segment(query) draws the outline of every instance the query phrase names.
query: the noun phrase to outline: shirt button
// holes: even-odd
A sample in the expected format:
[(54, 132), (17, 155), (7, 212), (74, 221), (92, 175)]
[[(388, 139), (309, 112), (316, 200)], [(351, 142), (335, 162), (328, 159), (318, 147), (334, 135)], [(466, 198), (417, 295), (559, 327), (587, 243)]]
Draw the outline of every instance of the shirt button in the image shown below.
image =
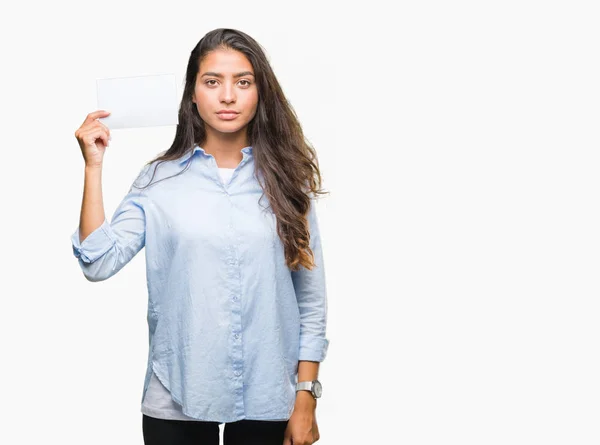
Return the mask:
[(241, 375), (241, 371), (236, 371), (233, 373), (237, 376), (240, 376)]
[(235, 334), (235, 337), (236, 339), (239, 338), (239, 334)]

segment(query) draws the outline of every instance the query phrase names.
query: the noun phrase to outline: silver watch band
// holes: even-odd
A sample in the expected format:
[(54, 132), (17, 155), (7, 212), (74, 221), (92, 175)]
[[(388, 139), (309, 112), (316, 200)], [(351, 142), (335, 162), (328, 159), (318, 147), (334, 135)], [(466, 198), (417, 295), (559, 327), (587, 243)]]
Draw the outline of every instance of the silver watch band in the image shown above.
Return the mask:
[(300, 390), (305, 390), (310, 392), (312, 396), (316, 399), (321, 397), (322, 393), (322, 386), (318, 379), (311, 381), (304, 381), (296, 383), (296, 392)]
[(301, 390), (306, 390), (311, 391), (313, 383), (312, 381), (304, 381), (302, 382), (298, 382), (296, 386), (296, 391)]

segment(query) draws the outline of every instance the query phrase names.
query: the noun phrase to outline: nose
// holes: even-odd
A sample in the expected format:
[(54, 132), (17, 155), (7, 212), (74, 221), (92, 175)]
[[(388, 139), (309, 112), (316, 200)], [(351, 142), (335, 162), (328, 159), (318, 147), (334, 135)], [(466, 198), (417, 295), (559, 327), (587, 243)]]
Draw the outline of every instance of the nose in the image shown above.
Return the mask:
[(220, 98), (221, 102), (229, 104), (235, 102), (235, 93), (234, 86), (229, 83), (226, 82), (221, 90), (221, 96)]

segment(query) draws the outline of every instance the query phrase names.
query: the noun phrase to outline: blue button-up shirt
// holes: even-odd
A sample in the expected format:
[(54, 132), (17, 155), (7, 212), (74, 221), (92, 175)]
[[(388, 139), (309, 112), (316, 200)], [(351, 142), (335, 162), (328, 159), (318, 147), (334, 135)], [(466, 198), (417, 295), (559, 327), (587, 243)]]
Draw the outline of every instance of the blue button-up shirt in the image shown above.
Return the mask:
[[(72, 237), (73, 251), (86, 278), (91, 281), (107, 280), (122, 268), (145, 246), (148, 299), (149, 352), (142, 401), (153, 370), (188, 417), (206, 421), (231, 422), (243, 419), (268, 420), (288, 420), (295, 404), (298, 360), (322, 362), (325, 358), (329, 342), (326, 336), (327, 302), (322, 249), (313, 196), (308, 217), (311, 247), (315, 258), (315, 268), (292, 271), (286, 266), (283, 245), (277, 234), (275, 216), (255, 176), (252, 146), (241, 149), (243, 157), (227, 184), (222, 183), (214, 157), (196, 145), (193, 151), (176, 160), (164, 162), (157, 167), (152, 186), (141, 190), (132, 186), (116, 210), (110, 223), (106, 220), (80, 244), (78, 227)], [(134, 185), (141, 186), (148, 184), (157, 161), (141, 169)], [(179, 175), (153, 183), (182, 171), (191, 155), (189, 168)]]

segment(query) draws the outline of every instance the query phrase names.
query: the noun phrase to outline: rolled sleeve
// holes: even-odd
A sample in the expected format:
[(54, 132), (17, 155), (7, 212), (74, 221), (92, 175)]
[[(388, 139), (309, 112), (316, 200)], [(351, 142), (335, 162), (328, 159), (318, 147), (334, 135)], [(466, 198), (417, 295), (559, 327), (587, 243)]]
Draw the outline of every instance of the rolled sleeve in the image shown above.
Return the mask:
[(325, 359), (328, 350), (329, 340), (325, 338), (320, 338), (312, 336), (301, 336), (300, 339), (299, 360), (321, 362)]
[(78, 227), (72, 237), (72, 246), (75, 257), (79, 258), (86, 263), (92, 263), (107, 252), (115, 243), (114, 235), (107, 220), (105, 219), (102, 225), (91, 233), (80, 243), (80, 231)]
[(326, 336), (327, 314), (327, 298), (324, 262), (315, 202), (313, 197), (308, 216), (310, 235), (309, 244), (313, 252), (315, 265), (311, 271), (303, 267), (296, 271), (291, 271), (299, 309), (300, 321), (299, 360), (303, 360), (319, 362), (323, 361), (326, 357), (329, 345), (329, 340)]
[(140, 173), (126, 195), (122, 200), (115, 211), (110, 224), (106, 218), (102, 224), (87, 236), (81, 243), (79, 226), (71, 236), (72, 247), (74, 256), (79, 259), (79, 264), (84, 275), (89, 281), (100, 281), (108, 279), (120, 270), (145, 246), (146, 224), (146, 216), (144, 208), (144, 197), (143, 190), (137, 188), (135, 184), (147, 170), (146, 166)]

